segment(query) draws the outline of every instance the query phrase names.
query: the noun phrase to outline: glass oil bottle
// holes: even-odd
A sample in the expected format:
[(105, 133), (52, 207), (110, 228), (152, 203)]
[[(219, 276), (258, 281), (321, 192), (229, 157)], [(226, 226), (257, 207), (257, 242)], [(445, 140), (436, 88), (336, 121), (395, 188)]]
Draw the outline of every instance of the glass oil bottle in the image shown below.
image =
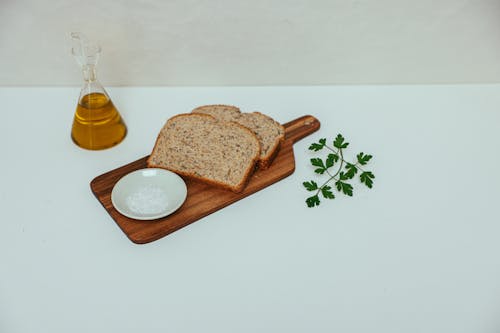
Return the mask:
[(97, 79), (96, 72), (96, 66), (101, 51), (101, 47), (95, 43), (90, 43), (84, 35), (80, 33), (72, 33), (71, 35), (73, 42), (72, 54), (77, 62), (81, 67), (83, 75), (84, 83), (81, 90), (73, 122), (71, 134), (72, 140), (80, 147), (91, 150), (99, 150), (109, 148), (114, 146), (121, 142), (125, 137), (127, 133), (127, 128), (120, 114), (112, 102), (104, 88)]

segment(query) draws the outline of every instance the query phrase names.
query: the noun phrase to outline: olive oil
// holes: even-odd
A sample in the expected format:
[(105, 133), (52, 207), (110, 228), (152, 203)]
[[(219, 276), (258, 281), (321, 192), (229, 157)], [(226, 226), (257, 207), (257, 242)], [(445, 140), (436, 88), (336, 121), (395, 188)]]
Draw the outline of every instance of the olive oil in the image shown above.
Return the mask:
[(103, 87), (97, 79), (96, 71), (96, 67), (101, 51), (101, 47), (97, 44), (90, 41), (81, 33), (74, 32), (71, 35), (73, 43), (72, 54), (82, 70), (84, 82), (79, 96), (79, 100), (74, 117), (71, 134), (73, 141), (79, 146), (86, 149), (95, 150), (105, 149), (115, 146), (123, 140), (127, 133), (127, 128), (120, 114), (114, 105)]
[(108, 148), (116, 145), (122, 141), (126, 135), (127, 131), (126, 126), (119, 113), (108, 96), (104, 93), (98, 92), (92, 92), (81, 97), (76, 109), (72, 129), (72, 140), (79, 146), (86, 149), (97, 150)]

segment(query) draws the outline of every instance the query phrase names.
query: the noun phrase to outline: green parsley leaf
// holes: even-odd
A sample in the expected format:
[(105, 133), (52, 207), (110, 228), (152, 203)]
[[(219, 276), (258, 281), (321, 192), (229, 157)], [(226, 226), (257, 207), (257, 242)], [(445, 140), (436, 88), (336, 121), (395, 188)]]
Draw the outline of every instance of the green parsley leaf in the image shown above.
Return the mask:
[(326, 138), (323, 138), (319, 140), (319, 143), (314, 143), (310, 145), (309, 150), (319, 151), (320, 150), (324, 148), (326, 144)]
[(372, 155), (370, 155), (366, 154), (366, 155), (362, 152), (357, 155), (357, 157), (358, 163), (362, 165), (366, 165), (368, 162), (372, 157)]
[(340, 180), (347, 180), (349, 179), (344, 172), (340, 172), (339, 177)]
[(303, 182), (303, 186), (309, 191), (313, 191), (318, 189), (318, 186), (316, 182), (312, 181), (308, 182)]
[(317, 194), (306, 199), (307, 206), (311, 208), (311, 207), (318, 206), (319, 206), (320, 202), (319, 197)]
[(333, 143), (334, 147), (335, 147), (339, 149), (343, 149), (347, 147), (349, 144), (347, 141), (346, 143), (344, 137), (340, 134), (339, 133)]
[(354, 177), (358, 170), (356, 166), (355, 165), (350, 163), (346, 163), (345, 169), (346, 167), (347, 171), (345, 174), (345, 177), (348, 179), (352, 179)]
[(333, 166), (335, 162), (336, 162), (340, 159), (339, 158), (338, 154), (336, 154), (330, 153), (327, 158), (326, 161), (326, 168), (329, 168)]
[(365, 184), (368, 188), (372, 188), (373, 184), (373, 180), (375, 177), (372, 172), (368, 171), (366, 171), (360, 174), (360, 181)]
[(321, 192), (324, 198), (329, 199), (334, 199), (335, 197), (332, 191), (331, 192), (331, 187), (327, 185), (326, 185), (322, 187)]
[(327, 168), (324, 164), (323, 160), (319, 158), (313, 158), (310, 160), (312, 165), (317, 167), (319, 168), (315, 169), (315, 172), (319, 174), (323, 174), (326, 170)]
[(342, 180), (338, 180), (335, 184), (336, 184), (337, 190), (340, 191), (349, 196), (352, 196), (353, 194), (353, 189), (352, 185), (349, 184), (341, 181)]

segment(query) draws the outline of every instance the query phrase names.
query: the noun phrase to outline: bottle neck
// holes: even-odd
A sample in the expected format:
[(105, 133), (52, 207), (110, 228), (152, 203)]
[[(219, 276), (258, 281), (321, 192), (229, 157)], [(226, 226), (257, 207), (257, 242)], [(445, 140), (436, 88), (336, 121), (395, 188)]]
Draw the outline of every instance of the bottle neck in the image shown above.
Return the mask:
[(84, 65), (82, 69), (83, 71), (83, 77), (85, 81), (89, 82), (93, 82), (97, 80), (96, 71), (95, 65)]

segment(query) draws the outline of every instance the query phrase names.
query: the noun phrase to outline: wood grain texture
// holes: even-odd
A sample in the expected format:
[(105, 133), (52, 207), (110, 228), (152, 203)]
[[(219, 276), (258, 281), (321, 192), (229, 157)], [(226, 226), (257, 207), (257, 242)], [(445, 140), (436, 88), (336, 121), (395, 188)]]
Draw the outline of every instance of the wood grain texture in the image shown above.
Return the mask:
[(90, 184), (93, 193), (109, 214), (131, 241), (138, 244), (145, 244), (159, 239), (175, 231), (200, 219), (268, 186), (277, 182), (293, 173), (295, 169), (295, 163), (293, 149), (293, 143), (318, 130), (320, 126), (318, 119), (308, 115), (296, 119), (284, 124), (286, 136), (279, 152), (269, 169), (265, 170), (256, 170), (243, 192), (236, 193), (216, 188), (206, 184), (188, 179), (184, 179), (187, 187), (187, 198), (181, 208), (171, 215), (152, 221), (142, 221), (129, 218), (122, 215), (114, 208), (111, 202), (111, 192), (116, 182), (130, 172), (146, 167), (147, 156), (94, 178)]

